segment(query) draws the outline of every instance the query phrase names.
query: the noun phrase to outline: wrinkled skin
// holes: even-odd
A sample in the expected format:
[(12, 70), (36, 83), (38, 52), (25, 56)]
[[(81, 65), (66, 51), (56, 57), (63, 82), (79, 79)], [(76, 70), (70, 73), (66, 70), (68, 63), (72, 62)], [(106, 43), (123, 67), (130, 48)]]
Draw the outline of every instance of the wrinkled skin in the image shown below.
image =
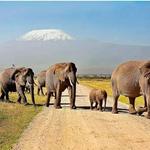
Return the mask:
[(63, 91), (67, 88), (68, 88), (70, 100), (70, 107), (71, 109), (75, 109), (76, 108), (75, 104), (76, 92), (76, 81), (77, 83), (76, 75), (77, 69), (74, 63), (59, 63), (52, 66), (47, 70), (46, 75), (46, 81), (47, 97), (47, 101), (46, 105), (47, 107), (49, 106), (50, 98), (52, 95), (52, 93), (56, 93), (56, 98), (54, 106), (56, 108), (61, 108), (61, 96)]
[(108, 93), (104, 90), (94, 89), (92, 89), (89, 95), (90, 102), (91, 108), (92, 111), (93, 109), (93, 104), (95, 101), (95, 108), (97, 108), (97, 104), (99, 106), (99, 110), (102, 111), (103, 100), (104, 102), (104, 112), (106, 108), (107, 94)]
[(21, 103), (21, 99), (22, 99), (24, 104), (26, 105), (27, 104), (27, 100), (25, 95), (24, 92), (26, 83), (28, 82), (30, 86), (31, 98), (34, 105), (35, 105), (34, 96), (34, 82), (33, 78), (34, 74), (32, 70), (33, 69), (22, 67), (24, 68), (10, 68), (6, 69), (2, 72), (0, 74), (0, 82), (1, 90), (2, 94), (0, 98), (3, 102), (4, 101), (4, 97), (6, 97), (6, 101), (10, 102), (9, 101), (9, 92), (18, 92), (18, 102)]
[(44, 71), (39, 72), (37, 76), (37, 85), (38, 87), (37, 91), (37, 95), (40, 95), (40, 90), (41, 92), (41, 94), (44, 95), (43, 88), (44, 86), (45, 88), (46, 74), (46, 70), (42, 70)]
[[(141, 114), (145, 111), (149, 111), (148, 112), (147, 118), (150, 118), (150, 81), (150, 61), (129, 61), (120, 65), (113, 71), (111, 79), (114, 102), (112, 110), (112, 113), (117, 113), (117, 105), (118, 99), (120, 95), (123, 95), (129, 98), (129, 113), (134, 114), (138, 113), (137, 112), (135, 109), (135, 98), (141, 95), (143, 95), (145, 104), (144, 103), (144, 108), (139, 110), (140, 111), (139, 114)], [(147, 105), (148, 103), (148, 107)]]

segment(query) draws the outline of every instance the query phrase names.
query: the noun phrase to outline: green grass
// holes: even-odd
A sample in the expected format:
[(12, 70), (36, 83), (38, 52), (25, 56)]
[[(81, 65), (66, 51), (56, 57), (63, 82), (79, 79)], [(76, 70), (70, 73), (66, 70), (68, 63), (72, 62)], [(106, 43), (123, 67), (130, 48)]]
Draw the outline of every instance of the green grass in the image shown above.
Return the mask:
[[(91, 88), (105, 89), (110, 97), (111, 95), (112, 97), (112, 92), (111, 83), (110, 79), (97, 79), (99, 78), (92, 79), (86, 78), (88, 79), (84, 78), (80, 78), (79, 81), (80, 83)], [(139, 96), (141, 97), (136, 98), (135, 105), (138, 106), (143, 106), (144, 104), (143, 96)], [(119, 98), (119, 102), (120, 101), (126, 104), (129, 104), (128, 98), (124, 96), (121, 95)]]
[[(42, 106), (38, 106), (35, 108), (31, 105), (24, 106), (23, 104), (12, 103), (8, 103), (0, 102), (0, 150), (7, 150), (11, 149), (12, 145), (17, 142), (21, 134), (24, 130), (27, 127), (34, 117), (36, 115), (42, 110)], [(46, 97), (42, 96), (39, 96), (35, 95), (35, 98), (36, 104), (44, 104), (46, 100)], [(17, 96), (17, 94), (15, 93), (11, 93), (10, 96), (10, 100), (13, 100), (11, 101), (16, 102)], [(32, 104), (31, 99), (29, 94), (26, 94), (27, 98), (29, 103)]]

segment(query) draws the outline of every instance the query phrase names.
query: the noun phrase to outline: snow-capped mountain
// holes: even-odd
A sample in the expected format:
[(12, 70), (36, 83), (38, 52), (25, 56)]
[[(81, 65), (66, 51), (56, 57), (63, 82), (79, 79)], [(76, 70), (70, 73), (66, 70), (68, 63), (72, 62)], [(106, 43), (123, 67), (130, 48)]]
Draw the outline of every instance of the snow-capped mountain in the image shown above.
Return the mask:
[(61, 30), (55, 29), (42, 29), (40, 30), (33, 30), (25, 34), (19, 38), (19, 40), (26, 41), (59, 41), (57, 40), (62, 41), (67, 40), (71, 40), (75, 39), (68, 34)]

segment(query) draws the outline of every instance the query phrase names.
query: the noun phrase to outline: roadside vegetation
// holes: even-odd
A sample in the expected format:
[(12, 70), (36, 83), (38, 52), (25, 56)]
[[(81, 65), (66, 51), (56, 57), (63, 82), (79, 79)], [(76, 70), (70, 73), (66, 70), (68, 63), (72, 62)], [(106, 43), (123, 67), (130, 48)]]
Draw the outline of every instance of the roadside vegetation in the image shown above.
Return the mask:
[(17, 104), (16, 102), (18, 95), (17, 97), (17, 93), (10, 93), (10, 100), (14, 102), (12, 103), (8, 103), (0, 102), (0, 150), (10, 150), (14, 143), (16, 143), (19, 138), (21, 134), (24, 130), (29, 124), (34, 117), (36, 115), (42, 110), (42, 106), (45, 102), (45, 98), (46, 97), (42, 96), (35, 95), (35, 100), (38, 105), (35, 109), (30, 100), (30, 94), (26, 94), (28, 102), (32, 105), (29, 105), (25, 106), (22, 104)]
[[(95, 78), (91, 77), (93, 78), (87, 77), (81, 77), (79, 78), (78, 79), (81, 84), (82, 84), (91, 88), (104, 89), (106, 90), (109, 96), (112, 96), (112, 91), (110, 78), (103, 79), (101, 78)], [(142, 106), (144, 105), (143, 96), (139, 96), (141, 97), (136, 98), (135, 102), (136, 104), (136, 106)], [(121, 95), (119, 98), (119, 102), (120, 101), (126, 104), (129, 104), (128, 98), (124, 96)]]

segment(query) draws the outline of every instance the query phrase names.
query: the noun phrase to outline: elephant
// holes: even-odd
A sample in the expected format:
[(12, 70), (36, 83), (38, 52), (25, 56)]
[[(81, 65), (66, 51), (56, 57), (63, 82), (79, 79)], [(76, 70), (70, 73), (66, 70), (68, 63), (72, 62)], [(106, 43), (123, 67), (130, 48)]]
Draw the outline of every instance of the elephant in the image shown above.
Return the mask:
[(104, 101), (104, 112), (106, 108), (107, 94), (108, 93), (104, 90), (96, 89), (92, 89), (89, 95), (90, 105), (91, 110), (93, 110), (93, 105), (94, 101), (96, 105), (95, 104), (96, 109), (98, 104), (99, 106), (99, 110), (102, 111), (103, 99)]
[(27, 68), (23, 67), (21, 68), (8, 68), (4, 70), (4, 71), (0, 73), (0, 77), (1, 93), (2, 93), (0, 98), (3, 102), (4, 101), (4, 97), (6, 97), (6, 101), (9, 102), (9, 92), (18, 92), (18, 102), (21, 103), (21, 99), (23, 99), (23, 103), (26, 105), (27, 103), (28, 105), (26, 97), (24, 93), (26, 83), (30, 84), (30, 88), (31, 98), (34, 106), (35, 106), (34, 93), (34, 81), (33, 76), (34, 78), (34, 73), (32, 69), (31, 68)]
[(37, 92), (37, 94), (38, 96), (41, 90), (41, 94), (44, 95), (43, 88), (44, 87), (45, 87), (46, 74), (46, 70), (44, 70), (40, 72), (37, 74), (37, 88), (38, 86)]
[(150, 61), (138, 61), (134, 60), (136, 61), (128, 61), (118, 66), (113, 72), (111, 77), (112, 89), (113, 94), (114, 102), (112, 109), (112, 113), (118, 113), (117, 106), (118, 99), (120, 95), (123, 95), (129, 98), (129, 113), (132, 114), (136, 114), (137, 112), (135, 108), (135, 98), (139, 96), (143, 95), (144, 99), (144, 107), (142, 111), (148, 111), (147, 115), (147, 119), (148, 117), (150, 120)]
[(61, 105), (61, 96), (63, 91), (67, 88), (68, 88), (69, 95), (70, 99), (70, 108), (72, 109), (76, 109), (75, 101), (76, 95), (76, 85), (77, 79), (76, 75), (77, 69), (75, 64), (71, 62), (67, 62), (69, 63), (58, 63), (53, 65), (49, 68), (47, 69), (46, 74), (46, 83), (47, 95), (47, 99), (46, 106), (49, 107), (50, 98), (52, 95), (52, 93), (56, 93), (56, 99), (54, 105), (55, 108), (57, 109), (62, 108)]

